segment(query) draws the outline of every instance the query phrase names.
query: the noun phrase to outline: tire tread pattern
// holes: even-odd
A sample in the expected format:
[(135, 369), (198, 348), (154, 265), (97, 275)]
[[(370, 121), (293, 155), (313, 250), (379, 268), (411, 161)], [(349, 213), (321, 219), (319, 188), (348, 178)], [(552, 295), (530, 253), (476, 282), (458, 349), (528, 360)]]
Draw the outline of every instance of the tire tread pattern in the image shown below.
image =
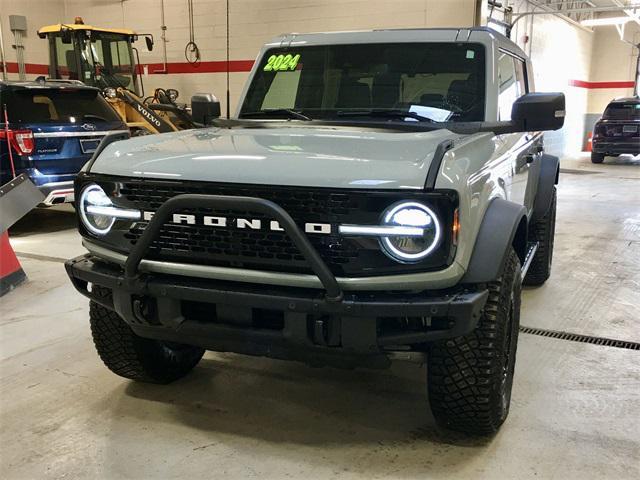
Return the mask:
[[(437, 422), (447, 428), (477, 435), (488, 435), (496, 432), (505, 419), (508, 412), (508, 405), (504, 411), (500, 387), (503, 376), (503, 366), (502, 353), (505, 347), (504, 342), (508, 330), (506, 324), (509, 317), (509, 306), (513, 292), (514, 304), (512, 342), (516, 342), (519, 322), (520, 276), (520, 262), (513, 248), (507, 260), (503, 275), (496, 281), (488, 284), (489, 296), (482, 316), (475, 330), (467, 335), (434, 343), (429, 352), (428, 375), (428, 391), (431, 410)], [(513, 348), (512, 362), (515, 362), (515, 344)]]
[[(183, 346), (177, 351), (166, 348), (162, 342), (137, 336), (133, 331), (116, 313), (94, 302), (90, 302), (90, 319), (91, 331), (95, 347), (102, 361), (113, 373), (126, 378), (142, 382), (166, 384), (184, 376), (194, 368), (204, 354), (204, 350), (198, 347)], [(108, 290), (94, 285), (94, 293), (104, 296), (111, 294)]]

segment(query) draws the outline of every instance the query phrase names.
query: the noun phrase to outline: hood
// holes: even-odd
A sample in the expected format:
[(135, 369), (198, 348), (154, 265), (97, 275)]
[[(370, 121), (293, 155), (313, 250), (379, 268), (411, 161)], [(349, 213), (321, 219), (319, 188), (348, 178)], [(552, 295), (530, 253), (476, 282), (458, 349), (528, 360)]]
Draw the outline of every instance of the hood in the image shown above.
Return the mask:
[(448, 130), (438, 130), (427, 132), (405, 132), (389, 130), (343, 127), (288, 126), (284, 127), (229, 129), (213, 128), (139, 137), (110, 144), (91, 167), (91, 172), (111, 175), (171, 180), (186, 180), (229, 183), (345, 188), (422, 189), (437, 145), (442, 141), (457, 136)]

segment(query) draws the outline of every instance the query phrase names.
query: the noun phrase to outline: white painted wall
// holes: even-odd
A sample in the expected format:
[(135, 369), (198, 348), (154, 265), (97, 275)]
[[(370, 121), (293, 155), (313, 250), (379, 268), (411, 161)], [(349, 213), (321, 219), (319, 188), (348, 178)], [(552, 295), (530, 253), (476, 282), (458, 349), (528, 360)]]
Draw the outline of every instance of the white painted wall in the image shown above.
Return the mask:
[[(634, 79), (638, 53), (638, 49), (631, 44), (640, 45), (640, 25), (634, 22), (630, 22), (625, 27), (623, 41), (614, 26), (604, 26), (595, 28), (595, 36), (593, 58), (590, 74), (590, 80), (594, 82), (629, 81)], [(631, 96), (634, 88), (611, 88), (609, 89), (594, 89), (590, 91), (588, 107), (587, 111), (591, 114), (601, 114), (608, 103), (612, 98)]]
[[(27, 34), (24, 39), (25, 47), (25, 63), (48, 64), (48, 55), (46, 41), (38, 38), (36, 31), (41, 26), (61, 22), (64, 6), (64, 0), (0, 0), (0, 21), (2, 25), (3, 40), (6, 56), (5, 60), (9, 62), (16, 62), (15, 51), (12, 47), (15, 38), (9, 28), (9, 15), (22, 15), (27, 17)], [(10, 76), (18, 78), (14, 75)]]

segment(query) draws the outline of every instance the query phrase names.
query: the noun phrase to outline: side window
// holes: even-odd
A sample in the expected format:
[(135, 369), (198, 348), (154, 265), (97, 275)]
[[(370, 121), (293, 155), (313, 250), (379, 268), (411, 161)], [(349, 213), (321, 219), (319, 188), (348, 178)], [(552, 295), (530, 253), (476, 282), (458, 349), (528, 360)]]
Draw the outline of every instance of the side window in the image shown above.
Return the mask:
[(56, 78), (64, 79), (79, 80), (80, 78), (76, 63), (74, 47), (73, 43), (66, 44), (62, 42), (62, 38), (56, 35), (55, 40), (56, 62), (57, 66), (56, 73)]
[(516, 77), (517, 85), (518, 83), (519, 97), (529, 92), (528, 85), (526, 77), (526, 73), (525, 65), (523, 61), (516, 58), (514, 58)]
[(511, 112), (513, 103), (519, 96), (519, 86), (516, 76), (514, 58), (507, 54), (501, 52), (498, 61), (498, 121), (507, 121), (511, 119)]

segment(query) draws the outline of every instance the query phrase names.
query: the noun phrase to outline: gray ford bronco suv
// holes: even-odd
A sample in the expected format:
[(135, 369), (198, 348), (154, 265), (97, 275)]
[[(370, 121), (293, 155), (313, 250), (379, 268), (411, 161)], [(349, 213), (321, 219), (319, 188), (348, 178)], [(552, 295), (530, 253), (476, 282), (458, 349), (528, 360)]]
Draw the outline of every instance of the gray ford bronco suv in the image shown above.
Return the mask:
[(75, 287), (90, 299), (90, 324), (97, 351), (108, 368), (125, 378), (166, 384), (187, 374), (198, 362), (206, 349), (302, 361), (315, 366), (386, 368), (396, 359), (427, 363), (428, 400), (436, 420), (446, 427), (476, 434), (494, 433), (506, 418), (509, 408), (519, 327), (521, 284), (540, 285), (549, 277), (553, 246), (559, 159), (543, 154), (542, 131), (562, 128), (565, 111), (562, 93), (535, 93), (531, 62), (513, 42), (487, 28), (426, 29), (282, 35), (264, 46), (252, 70), (234, 119), (219, 119), (220, 105), (211, 94), (193, 96), (193, 117), (210, 128), (121, 140), (107, 137), (75, 182), (80, 232), (88, 254), (68, 261), (65, 267)]

